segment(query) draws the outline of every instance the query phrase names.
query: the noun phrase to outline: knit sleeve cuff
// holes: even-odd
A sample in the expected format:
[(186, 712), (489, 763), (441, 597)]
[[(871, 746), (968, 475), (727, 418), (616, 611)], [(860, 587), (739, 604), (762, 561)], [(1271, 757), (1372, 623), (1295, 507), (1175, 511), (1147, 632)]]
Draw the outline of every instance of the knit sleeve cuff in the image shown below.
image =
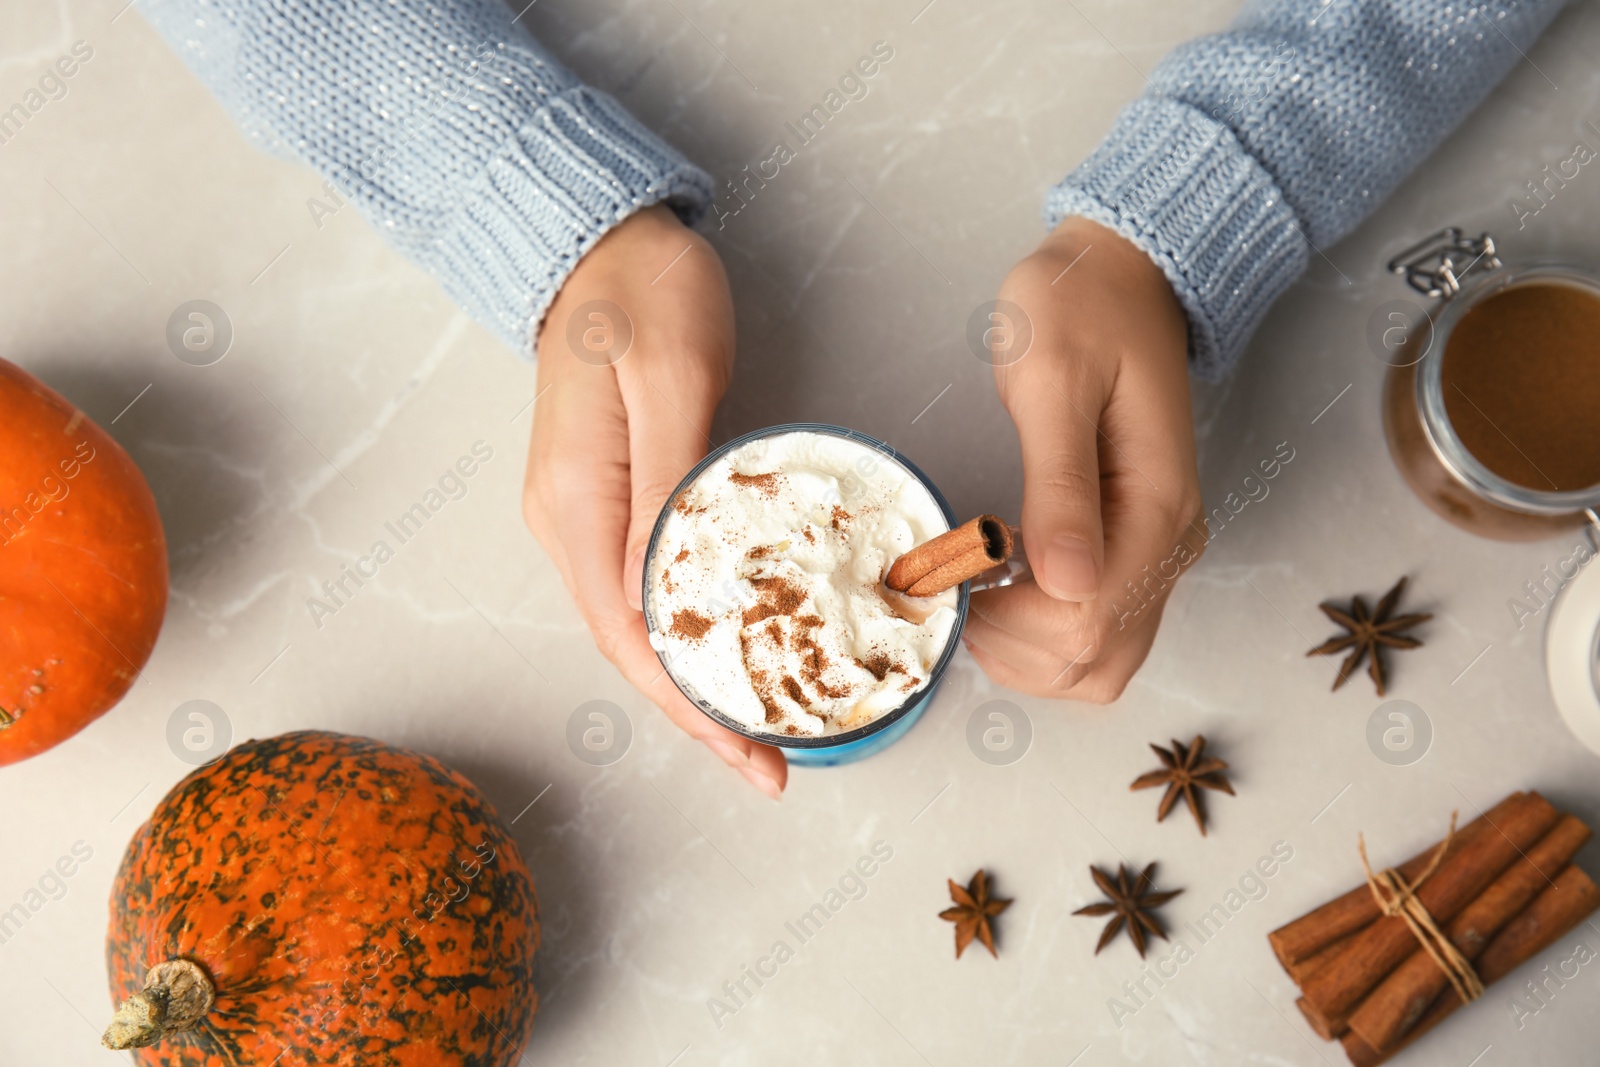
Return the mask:
[(1197, 377), (1217, 381), (1236, 360), (1271, 304), (1305, 269), (1309, 253), (1299, 223), (1271, 176), (1226, 127), (1191, 106), (1164, 98), (1143, 98), (1126, 107), (1100, 148), (1047, 195), (1044, 214), (1051, 229), (1067, 216), (1081, 216), (1111, 228), (1146, 252), (1162, 268), (1189, 317), (1191, 366)]
[(538, 329), (554, 297), (579, 260), (615, 225), (642, 208), (664, 202), (688, 225), (703, 217), (714, 197), (713, 179), (645, 128), (608, 94), (577, 84), (553, 95), (485, 162), (468, 188), (458, 189), (462, 203), (455, 222), (440, 234), (432, 272), (450, 295), (521, 354), (532, 356)]

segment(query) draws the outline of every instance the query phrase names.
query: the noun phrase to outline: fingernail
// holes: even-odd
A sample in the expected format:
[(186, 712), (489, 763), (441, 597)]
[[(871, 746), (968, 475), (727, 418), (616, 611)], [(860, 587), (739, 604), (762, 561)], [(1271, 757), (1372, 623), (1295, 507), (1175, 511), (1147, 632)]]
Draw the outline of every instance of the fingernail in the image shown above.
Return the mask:
[(743, 768), (749, 761), (749, 757), (745, 752), (729, 742), (718, 739), (708, 739), (705, 743), (721, 758), (732, 767)]
[(629, 559), (624, 571), (624, 587), (626, 600), (632, 609), (637, 611), (642, 610), (642, 596), (643, 570), (645, 550), (642, 546), (635, 551)]
[(753, 785), (774, 801), (778, 801), (781, 796), (781, 791), (776, 781), (750, 766), (739, 768), (741, 774)]
[(1048, 546), (1037, 579), (1045, 592), (1059, 600), (1082, 602), (1094, 599), (1098, 590), (1098, 576), (1092, 548), (1083, 538), (1061, 533), (1055, 537)]

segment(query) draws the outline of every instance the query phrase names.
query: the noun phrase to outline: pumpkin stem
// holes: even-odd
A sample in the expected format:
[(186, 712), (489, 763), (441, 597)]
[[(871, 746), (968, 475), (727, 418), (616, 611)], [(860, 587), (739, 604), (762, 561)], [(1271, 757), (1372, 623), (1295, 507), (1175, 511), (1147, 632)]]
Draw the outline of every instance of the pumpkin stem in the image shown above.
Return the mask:
[(214, 1004), (215, 990), (213, 982), (200, 966), (192, 961), (179, 958), (158, 964), (148, 972), (142, 990), (129, 997), (118, 1009), (101, 1040), (107, 1048), (117, 1050), (154, 1045), (167, 1033), (185, 1030), (196, 1026)]

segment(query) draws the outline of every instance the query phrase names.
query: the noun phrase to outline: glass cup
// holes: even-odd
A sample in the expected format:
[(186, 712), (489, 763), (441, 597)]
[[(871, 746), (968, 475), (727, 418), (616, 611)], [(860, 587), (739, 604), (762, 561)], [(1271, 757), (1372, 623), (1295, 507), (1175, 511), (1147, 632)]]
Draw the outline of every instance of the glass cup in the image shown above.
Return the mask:
[[(930, 672), (927, 684), (907, 697), (903, 703), (855, 730), (822, 736), (788, 736), (756, 730), (719, 711), (674, 672), (671, 660), (660, 649), (656, 650), (666, 672), (686, 698), (717, 723), (751, 740), (783, 748), (790, 764), (801, 766), (830, 766), (858, 761), (883, 750), (906, 734), (924, 713), (955, 653), (968, 611), (971, 583), (964, 583), (958, 590), (956, 616), (945, 646)], [(657, 544), (677, 496), (695, 484), (705, 470), (728, 452), (759, 439), (797, 432), (836, 436), (861, 444), (876, 453), (880, 461), (864, 456), (862, 461), (893, 463), (923, 485), (939, 507), (948, 528), (957, 524), (951, 508), (931, 479), (887, 444), (856, 431), (825, 424), (799, 423), (768, 427), (734, 439), (714, 450), (694, 467), (669, 497), (654, 528), (647, 548), (642, 597), (647, 628), (652, 635), (661, 631), (650, 595), (658, 565)], [(990, 584), (1008, 584), (1015, 576), (1010, 573)]]

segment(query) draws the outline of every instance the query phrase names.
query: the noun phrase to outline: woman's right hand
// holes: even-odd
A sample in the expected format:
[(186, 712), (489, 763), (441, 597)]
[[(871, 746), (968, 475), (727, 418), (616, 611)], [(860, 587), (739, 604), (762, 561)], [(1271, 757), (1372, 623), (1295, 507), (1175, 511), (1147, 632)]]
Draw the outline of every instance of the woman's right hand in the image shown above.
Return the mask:
[(996, 683), (1038, 696), (1108, 703), (1119, 696), (1151, 649), (1172, 584), (1204, 549), (1206, 541), (1188, 385), (1186, 316), (1162, 270), (1140, 249), (1105, 227), (1077, 217), (1068, 218), (1008, 275), (999, 296), (1024, 311), (1032, 326), (1032, 346), (1017, 362), (995, 365), (996, 386), (1019, 432), (1024, 472), (1023, 540), (1036, 580), (974, 594), (964, 638), (980, 666)]

